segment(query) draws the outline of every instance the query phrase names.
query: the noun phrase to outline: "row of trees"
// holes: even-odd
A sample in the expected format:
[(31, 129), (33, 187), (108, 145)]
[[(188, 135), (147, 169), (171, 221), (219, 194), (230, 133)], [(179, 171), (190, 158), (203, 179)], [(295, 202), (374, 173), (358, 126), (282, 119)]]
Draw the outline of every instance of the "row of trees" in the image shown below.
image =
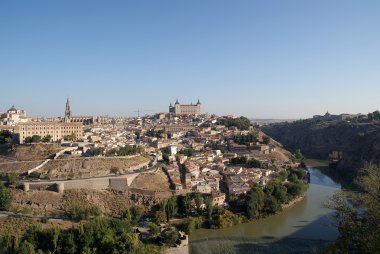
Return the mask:
[(122, 147), (115, 149), (115, 148), (108, 151), (107, 150), (107, 155), (110, 156), (126, 156), (133, 155), (145, 152), (143, 147), (134, 145), (135, 146), (128, 146)]
[(12, 237), (6, 236), (0, 238), (0, 246), (2, 246), (2, 253), (32, 254), (37, 253), (46, 253), (69, 254), (79, 253), (88, 254), (102, 253), (106, 254), (121, 253), (147, 253), (152, 254), (161, 252), (161, 247), (151, 244), (142, 242), (139, 238), (138, 234), (134, 232), (129, 220), (103, 217), (98, 217), (85, 223), (80, 223), (78, 227), (67, 230), (63, 230), (55, 226), (48, 228), (44, 228), (39, 224), (32, 224), (29, 228), (21, 237)]
[(179, 151), (178, 153), (181, 154), (186, 155), (184, 156), (190, 157), (194, 155), (197, 151), (194, 149), (190, 147), (189, 148), (185, 148)]
[(248, 159), (246, 156), (242, 156), (240, 157), (232, 158), (231, 160), (231, 164), (240, 165), (246, 165), (247, 167), (254, 168), (260, 168), (264, 169), (268, 168), (268, 165), (260, 161), (253, 158), (252, 159)]
[(250, 120), (245, 117), (242, 117), (238, 118), (223, 118), (218, 120), (218, 124), (221, 125), (223, 125), (227, 127), (236, 127), (241, 130), (249, 130), (249, 129), (251, 125)]
[(52, 137), (51, 135), (47, 135), (43, 137), (42, 137), (38, 135), (32, 135), (34, 136), (29, 137), (31, 136), (25, 137), (24, 142), (27, 143), (41, 143), (39, 142), (47, 143), (51, 142)]
[(236, 143), (241, 145), (252, 142), (257, 142), (258, 137), (257, 133), (250, 132), (250, 133), (245, 135), (237, 134), (236, 134), (232, 136), (232, 140)]

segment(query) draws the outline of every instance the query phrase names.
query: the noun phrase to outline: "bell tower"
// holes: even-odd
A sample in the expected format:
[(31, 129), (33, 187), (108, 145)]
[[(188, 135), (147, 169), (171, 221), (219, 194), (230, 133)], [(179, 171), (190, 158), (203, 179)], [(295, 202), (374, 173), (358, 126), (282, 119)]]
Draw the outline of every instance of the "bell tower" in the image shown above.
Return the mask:
[(66, 106), (65, 111), (64, 123), (65, 121), (66, 123), (71, 122), (71, 116), (72, 116), (71, 112), (71, 108), (69, 102), (69, 98), (67, 98)]

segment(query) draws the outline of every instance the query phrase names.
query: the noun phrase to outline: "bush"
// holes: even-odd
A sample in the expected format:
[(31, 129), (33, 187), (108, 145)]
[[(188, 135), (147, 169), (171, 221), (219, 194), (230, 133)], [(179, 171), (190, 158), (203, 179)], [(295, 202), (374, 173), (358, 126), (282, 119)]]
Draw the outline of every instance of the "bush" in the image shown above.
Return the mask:
[(11, 194), (10, 190), (0, 181), (0, 210), (8, 210), (10, 208), (11, 202), (12, 197)]
[(114, 166), (112, 168), (111, 166), (110, 173), (115, 174), (119, 174), (120, 172), (119, 168)]
[(66, 213), (66, 214), (69, 218), (74, 219), (81, 220), (88, 219), (91, 217), (95, 217), (101, 215), (101, 211), (99, 207), (94, 205), (86, 207), (79, 204), (74, 204), (70, 206), (70, 207)]
[(171, 227), (171, 228), (164, 232), (164, 242), (169, 246), (175, 246), (177, 242), (179, 239), (179, 234), (178, 230), (174, 227)]

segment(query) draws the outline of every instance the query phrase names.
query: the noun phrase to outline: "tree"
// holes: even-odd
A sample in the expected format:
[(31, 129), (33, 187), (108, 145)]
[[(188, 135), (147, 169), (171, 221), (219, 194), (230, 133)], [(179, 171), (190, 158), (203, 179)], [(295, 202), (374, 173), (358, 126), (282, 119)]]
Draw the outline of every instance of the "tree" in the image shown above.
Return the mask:
[(283, 204), (288, 202), (287, 191), (285, 187), (285, 186), (282, 185), (282, 183), (277, 183), (274, 187), (272, 194), (280, 204)]
[(190, 210), (191, 200), (190, 196), (188, 194), (184, 195), (186, 196), (180, 195), (177, 197), (177, 201), (178, 213), (185, 214), (185, 215), (189, 214)]
[(136, 225), (140, 220), (144, 213), (144, 209), (140, 206), (136, 205), (132, 205), (129, 209), (130, 210), (131, 218), (131, 223), (134, 225)]
[(300, 181), (295, 181), (297, 182), (288, 182), (286, 185), (288, 195), (292, 198), (297, 197), (295, 196), (300, 196), (302, 194), (306, 191), (306, 186), (304, 182)]
[(167, 220), (168, 221), (173, 217), (177, 214), (178, 209), (176, 197), (175, 196), (170, 198), (169, 198), (166, 204), (166, 208)]
[(9, 189), (0, 181), (0, 210), (8, 210), (11, 204), (11, 193)]
[(196, 192), (194, 194), (194, 198), (196, 206), (196, 207), (198, 210), (199, 213), (201, 209), (201, 205), (202, 205), (204, 201), (203, 198), (200, 193)]
[(269, 144), (271, 140), (272, 139), (268, 136), (264, 135), (263, 138), (263, 143), (265, 144)]
[(294, 155), (297, 160), (302, 160), (303, 158), (303, 156), (300, 149), (296, 149), (295, 154)]
[(155, 212), (154, 215), (154, 221), (159, 224), (162, 223), (166, 222), (167, 220), (166, 213), (163, 211), (159, 210)]
[(29, 241), (24, 240), (20, 245), (17, 252), (19, 254), (33, 254), (37, 253), (35, 251), (35, 246), (31, 243), (27, 242)]
[(28, 144), (32, 143), (33, 142), (32, 137), (28, 136), (26, 138), (25, 136), (24, 142)]
[(17, 185), (18, 181), (18, 175), (15, 173), (8, 173), (6, 179), (8, 185), (12, 185), (13, 186)]
[(246, 213), (249, 219), (250, 218), (259, 218), (260, 216), (260, 212), (262, 209), (264, 205), (264, 201), (265, 195), (263, 191), (260, 187), (256, 186), (253, 186), (250, 191), (247, 192), (245, 203), (246, 201)]
[[(336, 213), (334, 217), (337, 218), (337, 223), (340, 234), (338, 240), (331, 245), (325, 252), (330, 254), (337, 253), (379, 253), (380, 247), (380, 166), (369, 164), (359, 171), (359, 176), (354, 183), (358, 191), (354, 192), (342, 192), (334, 196), (326, 206), (335, 209)], [(359, 204), (360, 208), (353, 207), (351, 203)], [(347, 199), (354, 201), (352, 202), (347, 202)]]
[(77, 253), (77, 245), (75, 241), (75, 235), (71, 232), (70, 232), (66, 234), (61, 238), (61, 242), (60, 244), (62, 247), (63, 253), (69, 254), (73, 254)]
[(275, 197), (270, 195), (266, 195), (265, 200), (264, 198), (264, 203), (263, 212), (267, 215), (271, 214), (275, 214), (279, 211), (281, 210), (281, 206), (278, 201)]
[(34, 135), (30, 138), (32, 139), (32, 143), (40, 143), (41, 141), (41, 136), (37, 135)]
[(254, 168), (265, 168), (265, 167), (262, 162), (259, 161), (253, 158), (248, 161), (248, 166)]
[(154, 223), (152, 223), (149, 225), (149, 229), (150, 235), (151, 237), (155, 237), (159, 232), (160, 234), (161, 229), (160, 226)]
[(372, 113), (373, 114), (373, 118), (376, 119), (380, 119), (380, 114), (379, 110), (377, 110)]
[(0, 131), (0, 144), (11, 144), (12, 142), (12, 134), (11, 132), (7, 130), (2, 130), (4, 131)]
[(168, 246), (175, 246), (179, 238), (179, 234), (178, 230), (174, 227), (171, 227), (170, 229), (164, 232), (164, 240)]
[(51, 135), (47, 135), (43, 137), (42, 140), (43, 143), (49, 143), (51, 141), (52, 137)]
[(197, 225), (197, 221), (192, 217), (189, 217), (184, 220), (182, 225), (182, 229), (186, 234), (190, 234), (195, 230)]
[(204, 198), (206, 209), (207, 214), (207, 218), (210, 222), (212, 218), (213, 208), (212, 198), (211, 196), (207, 196)]

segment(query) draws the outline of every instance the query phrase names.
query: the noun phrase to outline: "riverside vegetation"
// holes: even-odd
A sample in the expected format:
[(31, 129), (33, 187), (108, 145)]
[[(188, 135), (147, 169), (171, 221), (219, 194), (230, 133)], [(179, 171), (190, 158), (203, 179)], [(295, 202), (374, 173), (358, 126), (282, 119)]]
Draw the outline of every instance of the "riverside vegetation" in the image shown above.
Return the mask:
[(348, 253), (368, 254), (376, 253), (380, 253), (380, 166), (376, 165), (366, 164), (359, 172), (358, 178), (354, 181), (354, 185), (357, 191), (353, 192), (349, 191), (342, 192), (334, 196), (326, 206), (335, 209), (335, 221), (341, 235), (338, 240), (326, 249), (325, 253), (331, 254)]
[[(45, 227), (46, 218), (42, 218), (39, 222), (34, 222), (23, 230), (19, 227), (8, 226), (0, 228), (0, 245), (3, 253), (102, 253), (162, 253), (166, 247), (175, 246), (179, 238), (179, 229), (189, 234), (195, 229), (200, 227), (217, 228), (229, 227), (249, 220), (262, 218), (281, 211), (283, 205), (303, 194), (307, 187), (305, 180), (305, 171), (301, 169), (291, 169), (282, 172), (275, 180), (270, 182), (264, 187), (255, 184), (246, 195), (235, 197), (229, 197), (229, 208), (213, 206), (211, 196), (198, 193), (190, 193), (186, 195), (174, 196), (153, 207), (151, 211), (145, 211), (143, 207), (133, 205), (123, 213), (121, 217), (117, 218), (102, 216), (100, 211), (96, 206), (90, 207), (83, 207), (79, 204), (72, 205), (64, 216), (80, 223), (69, 229), (62, 229), (56, 226)], [(9, 189), (3, 183), (0, 187), (0, 205), (3, 210), (9, 209), (11, 196)], [(143, 241), (133, 227), (138, 226), (141, 221), (152, 221), (148, 223), (149, 229), (149, 235)], [(162, 223), (166, 223), (166, 230), (161, 230)]]

